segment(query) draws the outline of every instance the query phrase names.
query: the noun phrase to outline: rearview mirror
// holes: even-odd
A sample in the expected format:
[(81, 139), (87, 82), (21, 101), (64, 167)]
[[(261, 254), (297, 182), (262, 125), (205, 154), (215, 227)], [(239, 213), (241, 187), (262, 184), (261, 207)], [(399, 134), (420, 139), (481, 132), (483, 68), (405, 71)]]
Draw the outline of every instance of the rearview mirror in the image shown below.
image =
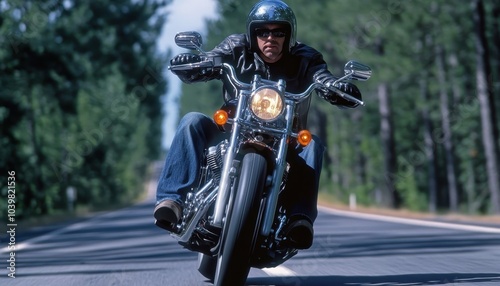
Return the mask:
[(191, 32), (181, 32), (175, 35), (175, 43), (180, 47), (188, 49), (201, 51), (202, 42), (202, 37), (199, 33), (194, 31), (189, 31)]
[(368, 80), (371, 76), (372, 71), (370, 67), (355, 61), (350, 61), (345, 64), (344, 71), (345, 75), (350, 75), (350, 79), (364, 81)]

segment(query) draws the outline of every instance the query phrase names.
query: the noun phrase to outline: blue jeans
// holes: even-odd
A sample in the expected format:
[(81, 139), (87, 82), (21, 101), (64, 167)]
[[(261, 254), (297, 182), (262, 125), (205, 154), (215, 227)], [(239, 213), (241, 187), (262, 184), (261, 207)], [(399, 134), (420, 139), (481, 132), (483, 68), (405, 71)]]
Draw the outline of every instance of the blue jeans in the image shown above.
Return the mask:
[[(185, 115), (180, 122), (165, 161), (158, 184), (156, 200), (157, 204), (165, 200), (173, 200), (182, 205), (186, 195), (197, 182), (200, 168), (203, 158), (205, 149), (224, 138), (228, 137), (230, 133), (222, 133), (212, 119), (201, 113), (192, 112)], [(313, 141), (305, 147), (299, 145), (294, 148), (289, 148), (287, 159), (291, 166), (287, 186), (280, 196), (285, 198), (281, 202), (289, 208), (292, 214), (304, 214), (314, 221), (317, 215), (317, 197), (323, 154), (325, 149), (317, 136), (313, 136)]]

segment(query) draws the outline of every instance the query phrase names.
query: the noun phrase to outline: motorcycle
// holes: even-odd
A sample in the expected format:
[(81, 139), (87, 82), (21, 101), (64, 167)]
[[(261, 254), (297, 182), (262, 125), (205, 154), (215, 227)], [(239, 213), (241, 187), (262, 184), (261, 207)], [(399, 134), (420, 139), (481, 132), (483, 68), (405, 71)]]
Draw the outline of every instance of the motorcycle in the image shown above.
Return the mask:
[[(200, 69), (209, 69), (219, 72), (237, 91), (236, 103), (217, 110), (214, 115), (214, 120), (221, 130), (230, 129), (230, 137), (206, 149), (204, 162), (201, 167), (199, 184), (188, 193), (185, 201), (181, 222), (175, 226), (171, 233), (178, 243), (189, 250), (198, 252), (198, 271), (216, 285), (243, 285), (251, 267), (259, 268), (276, 267), (297, 254), (299, 250), (286, 246), (287, 237), (282, 230), (288, 221), (287, 211), (279, 204), (279, 195), (286, 185), (289, 164), (286, 160), (287, 149), (290, 141), (294, 140), (305, 147), (313, 138), (309, 130), (293, 131), (296, 106), (309, 97), (315, 89), (328, 89), (333, 90), (346, 99), (364, 106), (363, 102), (335, 88), (335, 83), (350, 80), (368, 80), (372, 74), (369, 67), (355, 61), (349, 61), (344, 68), (345, 75), (330, 86), (325, 86), (319, 83), (313, 83), (301, 94), (293, 94), (285, 91), (286, 85), (285, 80), (271, 81), (255, 75), (251, 83), (240, 82), (237, 77), (234, 67), (217, 58), (203, 57), (203, 61), (168, 67), (173, 71)], [(202, 36), (196, 32), (182, 32), (175, 35), (175, 42), (180, 47), (198, 51), (202, 56), (207, 54), (202, 48)]]

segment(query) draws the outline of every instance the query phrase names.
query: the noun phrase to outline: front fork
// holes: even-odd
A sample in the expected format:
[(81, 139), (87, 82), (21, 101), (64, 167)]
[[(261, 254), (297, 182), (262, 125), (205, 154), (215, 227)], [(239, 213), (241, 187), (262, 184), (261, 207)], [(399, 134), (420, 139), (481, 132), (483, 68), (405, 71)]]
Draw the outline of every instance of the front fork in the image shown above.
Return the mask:
[[(278, 199), (281, 187), (281, 183), (283, 179), (283, 175), (287, 167), (286, 156), (288, 148), (288, 144), (289, 134), (284, 134), (280, 140), (279, 147), (276, 158), (276, 162), (273, 177), (273, 183), (267, 199), (266, 204), (264, 210), (263, 222), (261, 225), (260, 235), (264, 236), (268, 236), (271, 230), (274, 220), (276, 210), (278, 203)], [(293, 116), (294, 104), (287, 104), (286, 111), (286, 121), (287, 123), (286, 130), (292, 130), (293, 120)]]
[(225, 155), (223, 167), (219, 184), (219, 188), (211, 224), (216, 227), (222, 228), (224, 215), (226, 210), (226, 205), (229, 197), (231, 186), (232, 176), (233, 178), (237, 168), (234, 165), (234, 159), (238, 149), (239, 135), (241, 127), (239, 120), (242, 111), (248, 98), (243, 93), (238, 101), (237, 110), (233, 124), (230, 139), (229, 146)]
[[(234, 118), (233, 126), (229, 146), (224, 158), (224, 163), (219, 186), (219, 191), (217, 197), (211, 224), (217, 227), (222, 227), (225, 211), (231, 188), (231, 182), (236, 172), (236, 168), (234, 161), (238, 147), (239, 137), (241, 126), (239, 119), (245, 103), (246, 106), (247, 96), (242, 96), (238, 102), (237, 112)], [(269, 192), (264, 209), (263, 222), (261, 225), (260, 234), (264, 236), (268, 236), (272, 227), (277, 206), (278, 198), (284, 173), (287, 165), (286, 161), (286, 157), (288, 146), (288, 139), (291, 133), (293, 122), (293, 117), (294, 103), (289, 103), (286, 107), (286, 132), (282, 134), (279, 144), (279, 148), (276, 156), (275, 169), (273, 173), (272, 186)]]

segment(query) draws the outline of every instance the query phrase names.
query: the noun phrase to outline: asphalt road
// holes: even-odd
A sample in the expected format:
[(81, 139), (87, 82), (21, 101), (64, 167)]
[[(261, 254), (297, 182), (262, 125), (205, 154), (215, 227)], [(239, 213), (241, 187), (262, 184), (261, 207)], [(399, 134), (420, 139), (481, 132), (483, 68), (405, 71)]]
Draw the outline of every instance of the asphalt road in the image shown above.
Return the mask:
[[(364, 216), (322, 209), (316, 223), (315, 241), (311, 249), (303, 251), (280, 267), (265, 270), (251, 269), (247, 285), (274, 285), (285, 286), (312, 285), (316, 286), (329, 285), (355, 286), (368, 285), (452, 285), (456, 286), (471, 285), (500, 285), (500, 228), (484, 227), (470, 228), (462, 225), (436, 224), (427, 225), (418, 221), (395, 221), (382, 217)], [(154, 226), (152, 217), (153, 203), (145, 203), (121, 210), (103, 214), (71, 224), (35, 229), (25, 233), (16, 234), (15, 279), (8, 277), (8, 255), (5, 251), (7, 244), (5, 235), (2, 236), (1, 269), (0, 285), (69, 285), (74, 286), (93, 285), (187, 285), (211, 285), (196, 270), (196, 254), (183, 249), (164, 231)]]

